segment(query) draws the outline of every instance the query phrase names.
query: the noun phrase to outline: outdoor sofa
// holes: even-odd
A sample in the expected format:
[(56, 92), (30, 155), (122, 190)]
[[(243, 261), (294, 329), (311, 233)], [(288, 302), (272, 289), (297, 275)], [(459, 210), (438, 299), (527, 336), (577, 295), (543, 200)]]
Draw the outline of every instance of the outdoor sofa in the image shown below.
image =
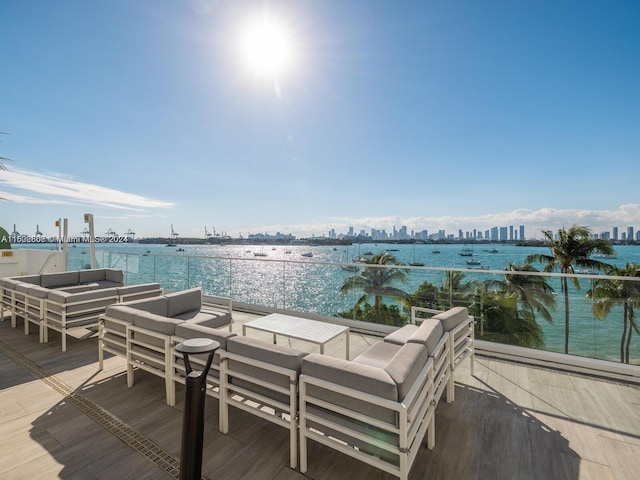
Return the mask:
[[(308, 355), (303, 359), (300, 380), (300, 467), (302, 474), (308, 470), (308, 439), (314, 440), (405, 480), (408, 476), (423, 439), (427, 433), (427, 447), (431, 449), (435, 447), (435, 409), (442, 394), (448, 389), (447, 402), (453, 401), (453, 372), (463, 358), (470, 357), (473, 365), (473, 318), (469, 316), (466, 308), (456, 307), (415, 324), (407, 325), (387, 336), (384, 341), (374, 344), (352, 361), (315, 354)], [(417, 309), (412, 316), (415, 321), (417, 313), (429, 310)]]
[[(232, 316), (232, 300), (225, 297), (207, 296), (203, 298), (202, 290), (198, 287), (182, 291), (164, 294), (158, 297), (121, 303), (109, 306), (100, 317), (99, 326), (98, 354), (99, 368), (103, 369), (105, 352), (125, 358), (127, 362), (127, 382), (130, 387), (134, 384), (134, 368), (140, 368), (164, 379), (166, 387), (166, 400), (168, 405), (175, 405), (175, 381), (185, 381), (174, 374), (175, 369), (184, 371), (184, 367), (177, 363), (174, 346), (187, 338), (211, 338), (219, 342), (224, 349), (228, 337), (235, 335), (231, 332)], [(217, 355), (211, 371), (218, 369), (219, 359)], [(218, 330), (224, 326), (228, 326), (228, 331)]]
[(81, 328), (85, 329), (96, 327), (98, 323), (98, 317), (108, 305), (119, 302), (139, 298), (146, 298), (162, 294), (160, 283), (150, 283), (138, 285), (123, 285), (123, 271), (116, 269), (103, 268), (3, 278), (0, 282), (2, 308), (10, 309), (12, 326), (16, 328), (18, 316), (23, 318), (25, 334), (29, 334), (30, 323), (38, 326), (40, 342), (48, 342), (48, 334), (50, 329), (61, 333), (62, 351), (66, 351), (66, 335), (69, 330)]
[[(207, 393), (219, 400), (219, 430), (224, 433), (229, 432), (229, 407), (233, 406), (289, 429), (291, 468), (297, 468), (299, 447), (301, 472), (307, 471), (307, 439), (313, 439), (406, 480), (423, 438), (427, 435), (427, 447), (435, 446), (435, 409), (442, 395), (446, 393), (447, 401), (453, 401), (453, 373), (463, 359), (470, 356), (473, 370), (473, 318), (469, 316), (466, 308), (454, 308), (444, 312), (415, 308), (412, 312), (412, 323), (397, 330), (369, 348), (352, 361), (314, 354), (244, 336), (219, 328), (230, 324), (231, 300), (218, 297), (203, 297), (199, 288), (165, 295), (159, 299), (144, 300), (109, 306), (101, 317), (99, 341), (99, 364), (103, 369), (104, 351), (126, 358), (128, 386), (133, 386), (135, 367), (164, 378), (167, 404), (175, 406), (175, 383), (184, 383), (185, 373), (182, 356), (175, 351), (175, 345), (189, 338), (210, 338), (220, 343), (207, 378)], [(213, 319), (203, 310), (207, 302), (228, 311)], [(189, 358), (193, 364), (204, 365), (205, 359)], [(436, 316), (426, 319), (418, 318), (424, 312)]]
[[(174, 406), (176, 401), (176, 383), (185, 383), (186, 374), (182, 355), (175, 351), (176, 345), (190, 338), (210, 338), (220, 343), (207, 377), (207, 394), (219, 400), (219, 430), (226, 434), (229, 430), (229, 407), (235, 407), (287, 428), (290, 433), (290, 461), (293, 468), (297, 467), (298, 437), (298, 382), (302, 359), (307, 353), (289, 347), (273, 344), (231, 332), (232, 316), (232, 304), (230, 299), (223, 297), (203, 296), (200, 287), (164, 295), (159, 298), (130, 302), (109, 306), (101, 317), (99, 329), (99, 368), (103, 369), (105, 352), (125, 358), (127, 362), (127, 382), (129, 387), (134, 386), (134, 369), (141, 369), (164, 379), (167, 405)], [(203, 366), (205, 359), (196, 357), (189, 360), (194, 365)], [(229, 325), (228, 331), (220, 328)]]

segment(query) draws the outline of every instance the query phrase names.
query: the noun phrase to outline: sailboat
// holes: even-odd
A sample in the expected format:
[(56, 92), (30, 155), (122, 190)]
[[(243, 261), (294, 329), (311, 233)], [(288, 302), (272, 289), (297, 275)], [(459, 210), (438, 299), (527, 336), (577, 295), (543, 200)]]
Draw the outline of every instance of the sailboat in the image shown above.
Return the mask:
[(409, 263), (410, 266), (424, 266), (424, 263), (418, 262), (416, 262), (416, 254), (415, 249), (416, 251), (415, 244), (413, 246), (413, 262)]
[(434, 244), (433, 248), (432, 253), (437, 254), (441, 253), (436, 244)]
[(341, 266), (341, 270), (348, 272), (358, 272), (359, 270), (358, 266), (354, 265), (347, 265), (348, 259), (348, 246), (345, 252), (344, 258), (343, 262), (346, 264)]
[(470, 248), (465, 245), (465, 246), (458, 254), (461, 256), (473, 256), (473, 248)]

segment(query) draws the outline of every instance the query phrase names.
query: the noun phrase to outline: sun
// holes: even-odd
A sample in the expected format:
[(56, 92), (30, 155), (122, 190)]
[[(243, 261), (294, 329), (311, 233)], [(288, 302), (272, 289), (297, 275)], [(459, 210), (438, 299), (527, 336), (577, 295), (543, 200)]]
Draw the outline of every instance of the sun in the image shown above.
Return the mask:
[(248, 70), (256, 76), (271, 79), (281, 79), (290, 72), (294, 56), (292, 38), (286, 27), (275, 19), (271, 17), (264, 17), (247, 24), (241, 35), (241, 53), (243, 62)]

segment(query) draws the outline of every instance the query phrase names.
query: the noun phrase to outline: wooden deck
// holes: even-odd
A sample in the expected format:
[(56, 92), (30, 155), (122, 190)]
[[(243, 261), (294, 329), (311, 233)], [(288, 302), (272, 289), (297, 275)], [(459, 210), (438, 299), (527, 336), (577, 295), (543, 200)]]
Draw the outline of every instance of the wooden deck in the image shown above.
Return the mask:
[[(137, 372), (135, 386), (127, 389), (124, 360), (109, 357), (102, 372), (97, 369), (97, 339), (69, 340), (67, 353), (60, 353), (60, 337), (54, 333), (48, 345), (39, 344), (35, 332), (28, 337), (5, 321), (0, 327), (0, 479), (150, 479), (177, 478), (179, 463), (184, 389), (178, 387), (176, 407), (165, 404), (163, 380), (145, 372)], [(436, 447), (432, 452), (424, 448), (411, 471), (411, 479), (611, 479), (626, 480), (638, 477), (640, 470), (640, 387), (484, 358), (477, 358), (475, 377), (468, 375), (468, 361), (456, 376), (456, 401), (452, 404), (440, 403), (436, 417)], [(217, 400), (207, 396), (203, 476), (210, 479), (337, 480), (381, 480), (393, 477), (311, 441), (309, 469), (306, 475), (288, 467), (288, 431), (249, 414), (231, 409), (230, 434), (219, 434)], [(378, 339), (351, 334), (351, 357)], [(339, 341), (328, 346), (327, 354), (344, 357), (344, 345)], [(312, 344), (295, 343), (296, 347), (314, 351)], [(235, 313), (236, 320), (246, 320), (249, 316)]]

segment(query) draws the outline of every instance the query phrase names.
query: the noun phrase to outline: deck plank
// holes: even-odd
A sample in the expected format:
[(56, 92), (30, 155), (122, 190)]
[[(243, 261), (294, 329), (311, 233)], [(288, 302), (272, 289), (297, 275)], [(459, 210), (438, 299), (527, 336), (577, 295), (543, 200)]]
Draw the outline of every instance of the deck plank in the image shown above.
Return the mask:
[[(466, 361), (456, 375), (456, 401), (448, 405), (443, 399), (436, 411), (436, 448), (431, 451), (422, 446), (410, 477), (415, 480), (426, 478), (450, 479), (547, 478), (574, 480), (633, 478), (640, 468), (640, 386), (485, 358), (476, 358), (476, 376), (470, 376)], [(173, 478), (81, 412), (73, 402), (0, 353), (0, 437), (4, 442), (0, 454), (0, 478), (126, 479)], [(97, 339), (70, 339), (67, 353), (60, 352), (59, 338), (52, 334), (50, 344), (39, 344), (36, 335), (25, 336), (20, 328), (12, 329), (8, 321), (0, 324), (0, 342), (71, 387), (75, 393), (104, 409), (177, 458), (180, 450), (184, 387), (178, 386), (176, 407), (166, 406), (163, 380), (144, 371), (136, 371), (134, 387), (127, 389), (124, 360), (108, 356), (103, 371), (97, 369)], [(218, 431), (218, 401), (207, 396), (203, 476), (216, 479), (315, 480), (389, 480), (394, 477), (310, 440), (309, 445), (309, 471), (304, 475), (289, 466), (288, 431), (233, 407), (230, 411), (230, 432), (225, 436)], [(351, 358), (379, 338), (351, 334)], [(330, 342), (326, 354), (344, 357), (344, 342)], [(292, 341), (291, 345), (304, 350), (311, 345)], [(233, 330), (241, 331), (238, 321)]]

